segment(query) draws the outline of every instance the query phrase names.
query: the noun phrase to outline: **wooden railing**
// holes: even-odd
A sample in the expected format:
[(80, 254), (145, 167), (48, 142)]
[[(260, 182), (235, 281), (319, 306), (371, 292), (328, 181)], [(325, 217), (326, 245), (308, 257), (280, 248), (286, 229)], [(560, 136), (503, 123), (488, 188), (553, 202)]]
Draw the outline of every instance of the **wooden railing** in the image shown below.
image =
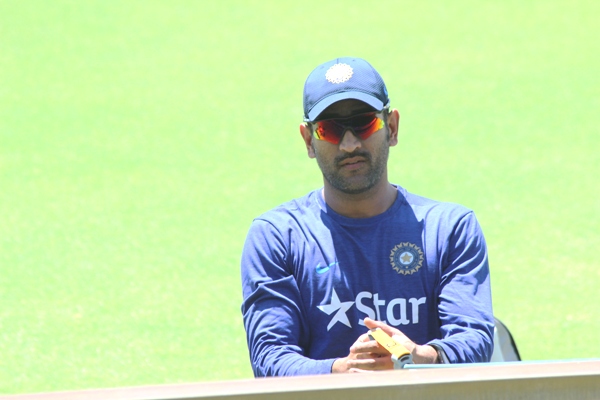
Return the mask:
[(48, 393), (0, 396), (2, 400), (142, 400), (241, 399), (280, 399), (285, 400), (308, 399), (342, 399), (346, 400), (371, 399), (377, 400), (396, 399), (422, 400), (429, 399), (457, 400), (462, 399), (587, 399), (600, 399), (600, 360), (582, 360), (574, 361), (538, 362), (534, 363), (522, 362), (480, 365), (454, 366), (443, 368), (421, 368), (373, 373), (275, 378), (169, 385), (148, 386)]

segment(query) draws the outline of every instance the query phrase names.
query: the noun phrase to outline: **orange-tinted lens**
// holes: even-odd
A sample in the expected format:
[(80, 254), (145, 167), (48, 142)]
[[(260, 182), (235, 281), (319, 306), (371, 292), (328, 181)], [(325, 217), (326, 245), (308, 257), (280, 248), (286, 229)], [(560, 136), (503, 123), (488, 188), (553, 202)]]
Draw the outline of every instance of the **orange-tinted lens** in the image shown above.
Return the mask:
[(377, 117), (376, 113), (370, 113), (360, 115), (346, 119), (331, 119), (319, 121), (315, 123), (315, 134), (318, 139), (326, 141), (333, 144), (339, 144), (346, 130), (350, 130), (358, 137), (362, 140), (365, 140), (373, 134), (384, 127), (385, 123), (381, 118)]

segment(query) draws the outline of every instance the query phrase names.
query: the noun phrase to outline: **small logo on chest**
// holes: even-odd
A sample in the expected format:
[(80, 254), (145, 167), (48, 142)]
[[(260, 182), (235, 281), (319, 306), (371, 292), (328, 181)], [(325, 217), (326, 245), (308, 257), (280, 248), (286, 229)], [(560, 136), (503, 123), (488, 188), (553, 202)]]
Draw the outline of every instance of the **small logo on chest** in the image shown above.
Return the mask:
[(335, 266), (336, 266), (339, 264), (336, 260), (336, 262), (333, 262), (328, 265), (321, 265), (321, 263), (319, 262), (315, 269), (318, 274), (323, 274), (325, 273)]
[(406, 242), (402, 242), (393, 248), (390, 255), (390, 261), (393, 269), (400, 274), (407, 275), (415, 273), (422, 267), (424, 258), (423, 252), (420, 247), (412, 243)]

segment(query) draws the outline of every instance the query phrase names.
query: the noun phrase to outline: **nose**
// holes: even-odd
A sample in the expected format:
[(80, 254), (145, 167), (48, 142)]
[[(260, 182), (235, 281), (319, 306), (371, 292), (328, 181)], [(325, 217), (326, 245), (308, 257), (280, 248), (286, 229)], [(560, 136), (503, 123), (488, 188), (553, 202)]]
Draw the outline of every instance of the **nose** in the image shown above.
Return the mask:
[(359, 138), (355, 136), (351, 130), (347, 129), (344, 133), (339, 145), (340, 150), (350, 153), (357, 149), (357, 148), (361, 147), (361, 142)]

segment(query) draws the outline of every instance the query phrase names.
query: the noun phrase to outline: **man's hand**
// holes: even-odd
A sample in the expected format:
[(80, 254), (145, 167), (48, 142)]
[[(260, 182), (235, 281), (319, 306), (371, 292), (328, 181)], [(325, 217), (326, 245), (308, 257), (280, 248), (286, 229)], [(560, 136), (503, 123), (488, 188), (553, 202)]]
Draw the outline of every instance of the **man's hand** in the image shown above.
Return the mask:
[(384, 370), (393, 369), (393, 363), (391, 359), (391, 354), (386, 350), (379, 346), (375, 340), (371, 340), (367, 334), (362, 334), (350, 348), (348, 357), (337, 359), (333, 364), (332, 369), (332, 373), (358, 372)]
[[(390, 353), (378, 345), (376, 341), (370, 339), (367, 334), (362, 334), (351, 347), (348, 357), (338, 359), (333, 363), (332, 370), (333, 373), (355, 372), (360, 372), (384, 370), (389, 370), (394, 368)], [(382, 322), (373, 320), (365, 317), (364, 322), (368, 329), (380, 328), (386, 333), (391, 336), (409, 350), (413, 357), (413, 362), (417, 364), (429, 364), (438, 363), (438, 356), (436, 350), (432, 347), (428, 345), (418, 345), (412, 341), (399, 330), (388, 325)]]

